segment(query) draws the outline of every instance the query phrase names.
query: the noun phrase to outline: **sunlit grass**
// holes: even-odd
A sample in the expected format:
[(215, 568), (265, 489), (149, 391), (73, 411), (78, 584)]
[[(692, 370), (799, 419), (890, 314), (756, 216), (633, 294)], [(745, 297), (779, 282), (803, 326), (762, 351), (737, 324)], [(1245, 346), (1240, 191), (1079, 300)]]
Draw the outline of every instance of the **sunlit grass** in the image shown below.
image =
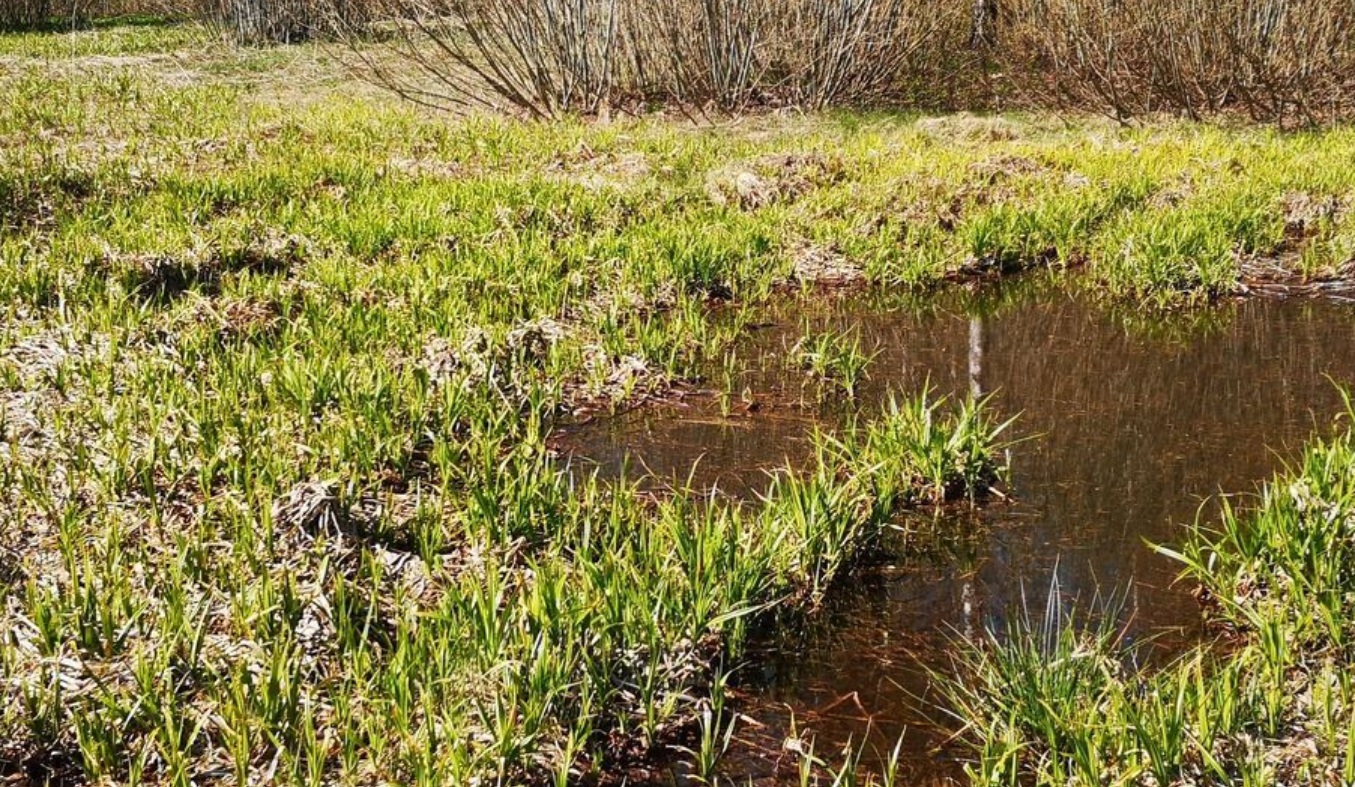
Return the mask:
[[(1011, 118), (1001, 139), (904, 117), (828, 115), (707, 127), (654, 118), (544, 124), (429, 115), (359, 91), (340, 102), (298, 101), (299, 87), (244, 76), (291, 55), (222, 50), (188, 26), (153, 24), (0, 37), (0, 471), (0, 672), (5, 677), (0, 735), (31, 768), (65, 769), (87, 781), (185, 784), (207, 778), (288, 783), (572, 783), (613, 767), (611, 744), (660, 747), (695, 722), (697, 739), (682, 744), (706, 777), (729, 735), (719, 687), (758, 619), (779, 606), (816, 604), (901, 507), (981, 495), (1001, 475), (1004, 428), (983, 405), (903, 392), (879, 420), (820, 437), (814, 462), (778, 476), (765, 500), (740, 505), (687, 493), (661, 498), (562, 471), (546, 444), (562, 420), (635, 402), (707, 370), (775, 297), (843, 285), (831, 276), (859, 272), (866, 285), (916, 290), (996, 270), (1087, 266), (1090, 280), (1119, 297), (1178, 303), (1233, 291), (1244, 257), (1290, 253), (1298, 276), (1336, 276), (1351, 250), (1345, 208), (1319, 211), (1300, 233), (1285, 208), (1297, 191), (1344, 205), (1355, 183), (1355, 135), (1342, 129), (1308, 137), (1178, 126), (1126, 129)], [(847, 336), (826, 333), (803, 342), (794, 360), (820, 381), (850, 394), (867, 378), (871, 351)], [(1346, 746), (1344, 690), (1327, 686), (1325, 746)], [(86, 62), (190, 49), (193, 61)], [(1256, 695), (1283, 726), (1283, 696)], [(315, 80), (346, 80), (332, 65)]]
[(41, 32), (10, 32), (0, 35), (0, 54), (26, 58), (53, 59), (88, 57), (123, 57), (180, 52), (193, 48), (200, 48), (212, 39), (212, 34), (201, 24), (175, 21), (151, 16), (130, 16), (111, 19), (103, 19), (75, 25), (55, 21), (49, 29)]
[(804, 372), (809, 381), (820, 387), (827, 386), (836, 392), (854, 398), (861, 384), (868, 377), (868, 370), (874, 354), (862, 348), (859, 332), (836, 333), (830, 331), (806, 334), (787, 353), (790, 360)]

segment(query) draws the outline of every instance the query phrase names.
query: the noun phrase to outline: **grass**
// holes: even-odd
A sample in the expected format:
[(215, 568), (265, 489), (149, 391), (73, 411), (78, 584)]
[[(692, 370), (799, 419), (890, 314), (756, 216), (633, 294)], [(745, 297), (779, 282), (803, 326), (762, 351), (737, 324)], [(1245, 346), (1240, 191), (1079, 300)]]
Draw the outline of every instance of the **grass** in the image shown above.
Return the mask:
[[(1226, 653), (1197, 649), (1162, 669), (1139, 668), (1134, 648), (1122, 643), (1104, 613), (1101, 624), (1088, 626), (1054, 603), (1041, 618), (1018, 617), (1014, 629), (963, 649), (961, 678), (942, 678), (952, 707), (963, 722), (976, 758), (969, 775), (975, 784), (1349, 784), (1355, 776), (1355, 685), (1351, 682), (1352, 578), (1353, 553), (1348, 531), (1355, 519), (1355, 436), (1346, 424), (1335, 436), (1310, 444), (1299, 463), (1277, 476), (1245, 512), (1226, 506), (1216, 524), (1196, 526), (1180, 550), (1161, 549), (1181, 561), (1187, 577), (1198, 582), (1215, 624), (1234, 633), (1237, 641)], [(1345, 421), (1355, 420), (1349, 398)]]
[[(1339, 277), (1350, 265), (1346, 203), (1355, 186), (1355, 134), (1344, 129), (1303, 136), (1169, 124), (1126, 130), (1086, 121), (833, 115), (699, 127), (660, 118), (532, 125), (501, 118), (432, 116), (360, 90), (312, 47), (266, 53), (225, 50), (189, 26), (149, 24), (0, 37), (0, 511), (6, 511), (0, 542), (0, 761), (31, 773), (119, 783), (507, 783), (587, 779), (675, 741), (707, 772), (725, 737), (717, 689), (755, 623), (788, 606), (813, 606), (900, 507), (983, 493), (1001, 467), (1001, 426), (979, 405), (905, 394), (880, 418), (823, 438), (813, 465), (778, 477), (765, 501), (744, 506), (680, 495), (656, 501), (623, 484), (570, 480), (545, 446), (560, 421), (655, 396), (721, 357), (769, 301), (855, 282), (922, 291), (947, 280), (1031, 267), (1088, 268), (1088, 281), (1118, 298), (1197, 302), (1237, 289), (1245, 259), (1275, 255), (1284, 277)], [(837, 336), (804, 343), (809, 368), (852, 391), (865, 373), (867, 354)], [(1322, 695), (1344, 724), (1344, 694)], [(1293, 206), (1333, 204), (1310, 221)]]
[(213, 37), (204, 26), (195, 23), (175, 22), (151, 16), (138, 15), (96, 20), (72, 27), (68, 22), (55, 24), (40, 32), (8, 32), (0, 36), (0, 56), (59, 60), (66, 58), (91, 57), (121, 57), (143, 55), (162, 55), (201, 47)]
[(787, 353), (788, 359), (805, 372), (808, 379), (817, 384), (820, 389), (827, 386), (853, 400), (860, 385), (868, 376), (868, 369), (875, 355), (862, 349), (859, 331), (854, 330), (843, 333), (830, 331), (818, 333), (808, 332)]
[[(724, 142), (675, 128), (533, 127), (486, 119), (450, 122), (386, 105), (296, 108), (258, 99), (258, 89), (208, 79), (176, 85), (142, 67), (72, 71), (50, 66), (46, 49), (5, 70), (4, 150), (0, 354), (3, 510), (0, 739), (8, 769), (95, 782), (456, 783), (572, 782), (612, 771), (669, 743), (689, 748), (707, 773), (729, 733), (719, 704), (721, 672), (738, 660), (750, 626), (781, 607), (812, 606), (901, 507), (970, 489), (970, 463), (934, 479), (933, 457), (906, 458), (904, 443), (849, 431), (825, 441), (816, 465), (781, 477), (760, 505), (704, 501), (695, 493), (654, 501), (627, 485), (571, 479), (545, 447), (550, 431), (573, 410), (629, 402), (688, 375), (730, 343), (776, 283), (764, 267), (781, 254), (768, 219), (709, 201), (703, 181)], [(912, 436), (913, 424), (934, 424), (920, 442), (990, 447), (997, 434), (969, 408), (915, 396), (869, 430)], [(635, 143), (650, 163), (634, 172), (620, 151)], [(710, 319), (712, 302), (730, 302), (726, 319)], [(999, 469), (994, 452), (979, 467), (985, 477)]]
[[(474, 421), (466, 426), (468, 443), (519, 436), (516, 449), (498, 443), (459, 479), (431, 453), (429, 478), (400, 491), (304, 480), (284, 493), (267, 492), (267, 463), (224, 462), (203, 489), (204, 469), (178, 466), (167, 453), (122, 467), (96, 452), (7, 463), (2, 476), (14, 506), (29, 516), (0, 652), (9, 690), (2, 723), (16, 754), (29, 758), (72, 757), (89, 780), (137, 781), (139, 776), (182, 783), (220, 769), (245, 781), (270, 768), (286, 783), (360, 780), (367, 774), (422, 783), (534, 780), (553, 770), (562, 781), (609, 765), (605, 740), (627, 739), (645, 748), (665, 741), (691, 716), (709, 719), (690, 699), (708, 689), (712, 665), (738, 657), (752, 615), (771, 606), (812, 603), (884, 526), (895, 507), (931, 495), (922, 468), (879, 439), (831, 443), (809, 475), (781, 475), (763, 506), (698, 505), (686, 496), (644, 505), (632, 489), (590, 481), (576, 487), (552, 465), (527, 427), (494, 433), (495, 425)], [(873, 429), (872, 435), (907, 429), (898, 418), (941, 420), (954, 429), (976, 428), (966, 420), (947, 421), (941, 404), (918, 399)], [(66, 500), (45, 481), (54, 461), (87, 484), (84, 500)], [(200, 443), (179, 440), (181, 450), (203, 463)], [(975, 441), (937, 432), (946, 445)], [(202, 430), (190, 409), (175, 415)]]

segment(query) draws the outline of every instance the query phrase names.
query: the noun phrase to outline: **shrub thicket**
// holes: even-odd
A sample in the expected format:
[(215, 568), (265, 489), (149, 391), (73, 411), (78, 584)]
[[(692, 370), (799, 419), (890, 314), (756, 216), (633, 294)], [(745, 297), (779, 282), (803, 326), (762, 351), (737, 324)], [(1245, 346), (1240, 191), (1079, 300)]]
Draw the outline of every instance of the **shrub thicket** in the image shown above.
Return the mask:
[(1343, 0), (980, 0), (956, 0), (940, 5), (922, 0), (378, 0), (382, 17), (394, 20), (402, 50), (439, 83), (418, 97), (436, 103), (505, 102), (538, 117), (598, 109), (640, 99), (722, 107), (863, 105), (1067, 108), (1102, 111), (1122, 120), (1160, 111), (1198, 118), (1236, 111), (1264, 121), (1316, 123), (1350, 116), (1355, 108), (1355, 5)]
[(83, 3), (78, 0), (0, 0), (0, 29), (16, 29), (40, 27), (59, 22), (81, 21), (87, 16), (87, 2)]
[(969, 19), (962, 3), (940, 8), (923, 0), (513, 0), (381, 0), (381, 16), (391, 21), (400, 50), (435, 80), (395, 85), (403, 92), (432, 103), (506, 103), (538, 117), (653, 101), (738, 110), (755, 106), (795, 106), (811, 108), (839, 105), (935, 103), (971, 88), (977, 79), (963, 45)]
[(1229, 111), (1241, 111), (1258, 120), (1314, 123), (1349, 117), (1355, 107), (1355, 5), (1345, 0), (1010, 0), (1003, 45), (1009, 73), (1019, 94), (1028, 104), (1100, 109), (1122, 119), (1157, 112), (1171, 112), (1197, 119)]
[[(597, 112), (654, 102), (697, 108), (872, 106), (989, 109), (1016, 106), (1100, 111), (1122, 120), (1160, 112), (1197, 119), (1235, 112), (1262, 121), (1312, 125), (1355, 116), (1355, 4), (1345, 0), (890, 0), (140, 0), (139, 9), (199, 17), (244, 44), (285, 43), (321, 36), (341, 36), (364, 42), (377, 30), (406, 58), (400, 68), (381, 55), (369, 60), (378, 81), (426, 104), (504, 104), (537, 117)], [(28, 26), (101, 14), (100, 3), (137, 4), (138, 0), (0, 0), (0, 26)]]
[(368, 0), (170, 0), (179, 3), (178, 14), (202, 18), (222, 33), (240, 43), (254, 45), (298, 42), (312, 39), (333, 37), (342, 31), (363, 29), (371, 19), (369, 12), (374, 4)]

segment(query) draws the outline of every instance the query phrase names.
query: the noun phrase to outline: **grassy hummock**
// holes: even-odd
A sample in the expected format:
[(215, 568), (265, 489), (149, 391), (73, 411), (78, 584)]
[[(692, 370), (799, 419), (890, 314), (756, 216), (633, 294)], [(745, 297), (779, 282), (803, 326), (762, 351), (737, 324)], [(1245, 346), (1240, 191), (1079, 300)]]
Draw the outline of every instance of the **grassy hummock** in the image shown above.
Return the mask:
[[(56, 370), (21, 394), (71, 401), (99, 395), (110, 433), (58, 418), (12, 436), (0, 476), (9, 522), (1, 653), (5, 757), (31, 770), (76, 770), (92, 781), (176, 783), (231, 776), (242, 784), (267, 773), (282, 783), (393, 781), (431, 784), (567, 780), (625, 765), (699, 718), (724, 664), (738, 658), (750, 620), (761, 612), (813, 603), (903, 506), (982, 491), (998, 469), (994, 426), (971, 404), (955, 408), (922, 396), (900, 403), (878, 422), (823, 440), (814, 466), (778, 476), (762, 505), (746, 506), (684, 495), (653, 501), (627, 486), (573, 481), (544, 452), (537, 421), (497, 411), (500, 392), (482, 384), (438, 394), (415, 372), (378, 383), (425, 398), (429, 420), (456, 426), (456, 433), (431, 436), (416, 476), (342, 474), (303, 476), (294, 455), (249, 442), (254, 422), (288, 418), (291, 401), (239, 411), (211, 390), (158, 378), (155, 396), (134, 382), (110, 398), (97, 362)], [(359, 382), (339, 387), (338, 400), (314, 411), (322, 419), (343, 419), (343, 400), (364, 390)], [(352, 430), (307, 446), (320, 459), (340, 453)], [(204, 362), (218, 374), (241, 372), (230, 355)], [(451, 412), (451, 400), (484, 402), (478, 416)], [(138, 401), (159, 409), (154, 421), (142, 421)]]

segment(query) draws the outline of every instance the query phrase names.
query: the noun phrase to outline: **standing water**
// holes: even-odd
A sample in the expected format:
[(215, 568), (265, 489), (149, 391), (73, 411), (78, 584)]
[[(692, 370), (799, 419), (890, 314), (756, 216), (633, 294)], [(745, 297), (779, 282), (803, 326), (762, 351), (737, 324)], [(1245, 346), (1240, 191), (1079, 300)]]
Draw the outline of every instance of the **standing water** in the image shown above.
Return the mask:
[[(1049, 588), (1085, 607), (1114, 594), (1128, 637), (1150, 639), (1167, 653), (1201, 637), (1201, 615), (1188, 587), (1174, 581), (1179, 567), (1151, 550), (1150, 543), (1178, 543), (1185, 524), (1210, 513), (1208, 500), (1222, 493), (1251, 493), (1343, 408), (1335, 383), (1355, 383), (1355, 305), (1331, 301), (1255, 299), (1190, 314), (1146, 317), (1132, 310), (1116, 311), (1040, 282), (1021, 282), (920, 306), (898, 306), (850, 298), (775, 317), (739, 350), (746, 368), (736, 380), (735, 404), (722, 406), (712, 396), (579, 427), (566, 437), (576, 463), (594, 462), (605, 475), (635, 471), (747, 497), (765, 484), (767, 471), (805, 460), (814, 426), (829, 426), (850, 406), (867, 417), (894, 391), (910, 394), (929, 384), (946, 394), (990, 393), (996, 417), (1019, 416), (1011, 455), (1010, 500), (944, 516), (942, 544), (912, 545), (841, 580), (823, 609), (803, 623), (762, 639), (741, 674), (744, 720), (726, 770), (737, 782), (790, 783), (799, 758), (784, 744), (789, 738), (813, 739), (817, 755), (836, 760), (847, 742), (866, 746), (865, 762), (888, 754), (901, 734), (907, 784), (948, 783), (959, 775), (945, 717), (929, 689), (928, 670), (946, 671), (956, 641), (1000, 629), (1024, 605), (1040, 616)], [(788, 367), (787, 350), (807, 330), (858, 330), (864, 349), (878, 352), (854, 404), (823, 403), (798, 370)]]

